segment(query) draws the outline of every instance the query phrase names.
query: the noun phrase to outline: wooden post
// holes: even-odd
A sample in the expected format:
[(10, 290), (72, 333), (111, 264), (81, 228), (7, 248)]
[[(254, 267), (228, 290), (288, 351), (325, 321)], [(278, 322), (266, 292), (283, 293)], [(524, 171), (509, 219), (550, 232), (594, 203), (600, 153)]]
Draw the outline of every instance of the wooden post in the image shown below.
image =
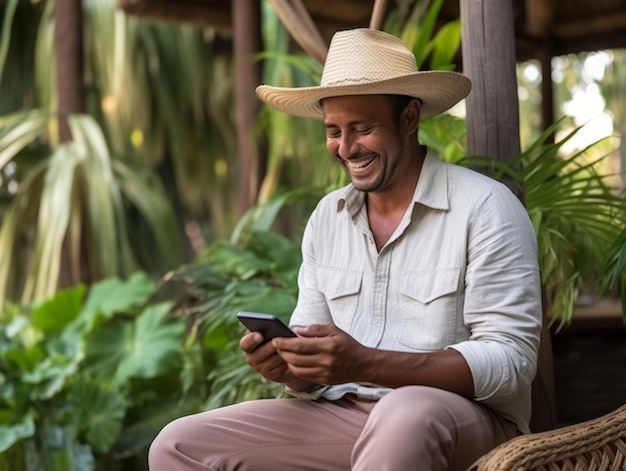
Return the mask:
[(259, 62), (254, 60), (254, 55), (262, 50), (261, 29), (261, 11), (260, 0), (232, 0), (233, 34), (234, 80), (235, 111), (236, 119), (239, 180), (238, 189), (238, 211), (241, 216), (255, 201), (260, 184), (265, 172), (265, 165), (260, 159), (260, 153), (255, 143), (253, 132), (255, 119), (260, 105), (254, 91), (261, 82), (261, 67)]
[[(551, 64), (554, 53), (552, 34), (555, 27), (554, 19), (556, 9), (555, 0), (526, 0), (525, 5), (526, 21), (525, 28), (528, 35), (539, 39), (541, 45), (537, 50), (537, 55), (541, 65), (542, 80), (541, 87), (541, 95), (542, 99), (541, 108), (542, 121), (541, 126), (543, 132), (554, 123), (554, 94), (552, 78), (552, 68)], [(554, 136), (549, 137), (553, 140)]]
[[(520, 153), (519, 118), (515, 61), (515, 42), (512, 0), (460, 0), (460, 9), (462, 36), (463, 71), (472, 81), (472, 91), (466, 101), (467, 113), (467, 143), (469, 155), (480, 156), (489, 156), (508, 161)], [(517, 182), (506, 182), (519, 197), (523, 197), (521, 185)]]

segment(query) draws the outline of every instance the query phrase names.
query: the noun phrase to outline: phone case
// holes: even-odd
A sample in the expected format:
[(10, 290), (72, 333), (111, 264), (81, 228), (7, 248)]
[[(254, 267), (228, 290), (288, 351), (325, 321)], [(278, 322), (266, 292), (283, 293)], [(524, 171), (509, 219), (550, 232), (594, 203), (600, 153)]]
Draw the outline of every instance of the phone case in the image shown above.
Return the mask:
[(283, 323), (281, 319), (276, 316), (271, 314), (251, 312), (239, 312), (237, 315), (238, 319), (244, 324), (249, 331), (254, 332), (260, 332), (264, 338), (264, 343), (276, 337), (295, 337), (296, 335), (288, 326)]

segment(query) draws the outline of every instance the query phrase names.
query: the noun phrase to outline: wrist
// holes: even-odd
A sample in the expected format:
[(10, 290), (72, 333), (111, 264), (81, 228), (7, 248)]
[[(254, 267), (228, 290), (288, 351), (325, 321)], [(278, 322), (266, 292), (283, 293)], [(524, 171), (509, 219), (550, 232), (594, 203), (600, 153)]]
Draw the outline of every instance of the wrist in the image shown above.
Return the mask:
[(305, 392), (318, 386), (317, 384), (300, 378), (295, 377), (284, 382), (285, 387), (292, 392)]

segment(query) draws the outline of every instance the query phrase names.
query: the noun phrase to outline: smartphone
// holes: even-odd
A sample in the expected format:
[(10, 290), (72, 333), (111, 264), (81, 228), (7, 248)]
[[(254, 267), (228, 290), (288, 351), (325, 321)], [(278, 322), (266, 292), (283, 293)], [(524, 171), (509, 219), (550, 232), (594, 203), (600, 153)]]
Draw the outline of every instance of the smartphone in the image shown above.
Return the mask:
[(276, 316), (271, 314), (252, 312), (239, 312), (237, 315), (238, 319), (244, 324), (249, 331), (254, 332), (260, 332), (264, 338), (263, 344), (276, 337), (296, 337), (296, 335), (281, 319)]

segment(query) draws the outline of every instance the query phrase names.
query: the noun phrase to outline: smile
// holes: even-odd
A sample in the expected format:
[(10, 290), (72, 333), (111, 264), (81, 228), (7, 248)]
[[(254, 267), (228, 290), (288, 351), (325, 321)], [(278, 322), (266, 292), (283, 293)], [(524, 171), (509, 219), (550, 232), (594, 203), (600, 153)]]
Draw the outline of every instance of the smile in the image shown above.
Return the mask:
[(376, 157), (371, 157), (371, 158), (363, 160), (357, 161), (347, 161), (347, 164), (350, 169), (360, 169), (364, 168), (374, 161)]

